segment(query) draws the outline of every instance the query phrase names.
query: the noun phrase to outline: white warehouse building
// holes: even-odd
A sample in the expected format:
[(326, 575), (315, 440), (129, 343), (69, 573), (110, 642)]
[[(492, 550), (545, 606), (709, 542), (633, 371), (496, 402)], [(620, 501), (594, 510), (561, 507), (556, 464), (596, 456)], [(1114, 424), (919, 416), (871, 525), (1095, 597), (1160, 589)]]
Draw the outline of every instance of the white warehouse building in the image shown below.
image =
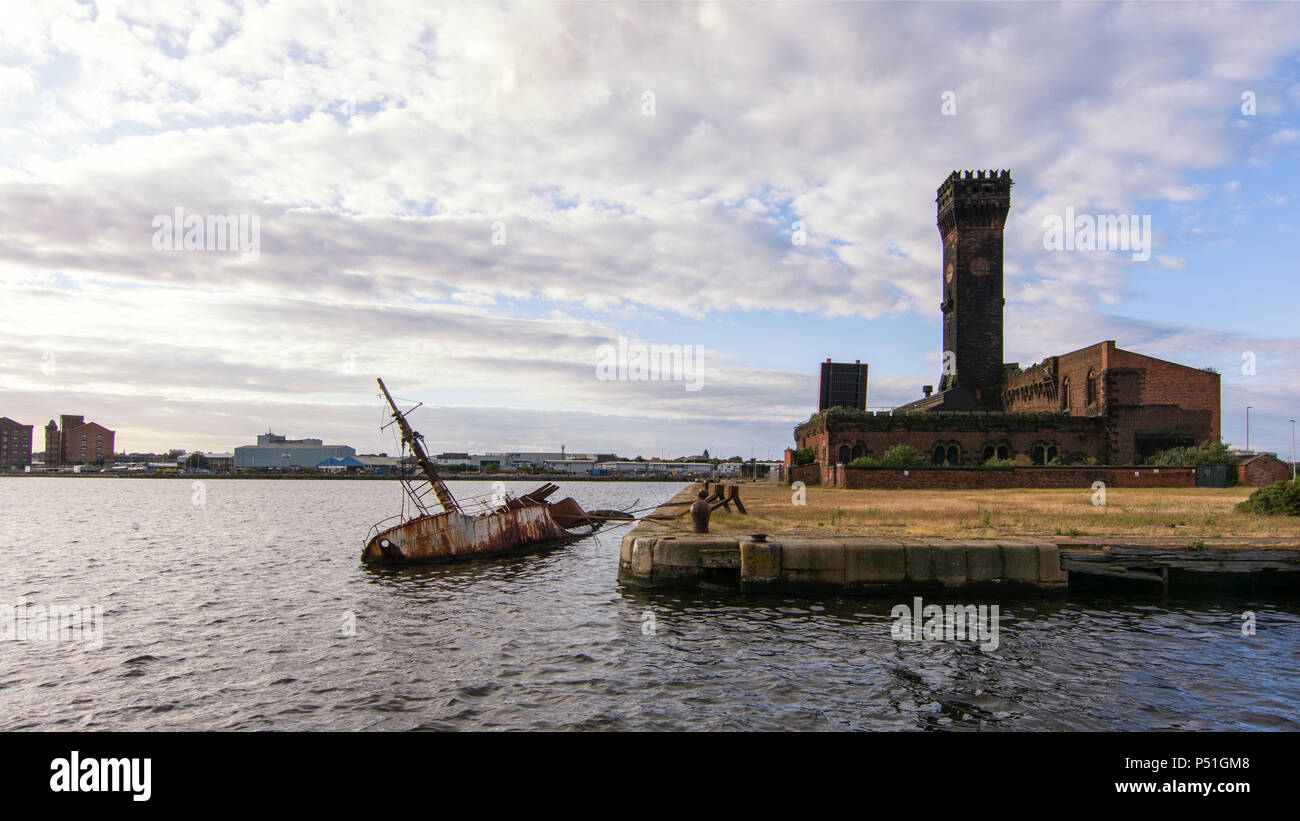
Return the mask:
[(314, 468), (325, 459), (355, 457), (356, 449), (346, 445), (325, 445), (321, 439), (291, 439), (270, 432), (257, 436), (257, 444), (235, 447), (233, 465), (235, 469), (245, 468), (262, 469)]

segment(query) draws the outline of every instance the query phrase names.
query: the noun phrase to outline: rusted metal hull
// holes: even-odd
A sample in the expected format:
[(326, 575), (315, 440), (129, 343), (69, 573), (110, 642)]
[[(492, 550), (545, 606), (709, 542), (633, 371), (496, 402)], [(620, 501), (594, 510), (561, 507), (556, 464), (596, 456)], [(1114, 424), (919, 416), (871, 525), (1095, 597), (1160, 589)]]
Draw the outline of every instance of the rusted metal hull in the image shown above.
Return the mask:
[(377, 533), (366, 545), (361, 560), (368, 562), (404, 563), (435, 562), (516, 552), (574, 541), (582, 536), (563, 529), (553, 520), (548, 505), (531, 505), (473, 516), (454, 511), (417, 517)]

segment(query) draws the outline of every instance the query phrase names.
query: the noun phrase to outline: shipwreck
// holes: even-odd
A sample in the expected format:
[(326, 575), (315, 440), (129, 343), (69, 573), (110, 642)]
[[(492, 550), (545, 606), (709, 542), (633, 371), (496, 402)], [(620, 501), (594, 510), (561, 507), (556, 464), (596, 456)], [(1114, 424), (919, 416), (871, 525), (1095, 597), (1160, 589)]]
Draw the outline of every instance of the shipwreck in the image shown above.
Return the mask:
[(403, 414), (381, 379), (376, 380), (391, 411), (391, 420), (382, 427), (397, 424), (404, 450), (408, 450), (416, 470), (399, 477), (405, 496), (402, 512), (371, 527), (361, 557), (364, 562), (404, 564), (423, 563), (524, 552), (565, 544), (589, 536), (608, 521), (632, 521), (632, 514), (616, 510), (585, 511), (571, 496), (552, 503), (549, 499), (560, 487), (549, 482), (520, 497), (496, 493), (488, 501), (474, 500), (477, 508), (467, 512), (449, 490), (423, 447), (423, 437), (411, 427), (406, 417), (420, 405)]

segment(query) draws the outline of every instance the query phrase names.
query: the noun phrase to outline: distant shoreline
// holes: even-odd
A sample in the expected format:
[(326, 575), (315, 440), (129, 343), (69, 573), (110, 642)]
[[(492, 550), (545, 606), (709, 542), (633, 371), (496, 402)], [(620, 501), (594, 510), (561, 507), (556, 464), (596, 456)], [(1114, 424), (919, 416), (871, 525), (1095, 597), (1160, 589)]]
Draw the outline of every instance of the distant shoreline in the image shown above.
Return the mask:
[[(194, 480), (235, 480), (239, 479), (264, 480), (394, 481), (401, 477), (394, 474), (348, 474), (335, 475), (320, 473), (132, 473), (121, 472), (113, 473), (86, 472), (78, 473), (45, 472), (0, 472), (0, 478), (12, 477), (39, 478), (91, 478), (147, 480), (189, 479)], [(530, 481), (535, 480), (558, 481), (625, 482), (689, 482), (701, 477), (637, 476), (593, 476), (569, 474), (497, 474), (462, 476), (447, 474), (440, 477), (445, 481)], [(418, 479), (424, 478), (413, 475), (407, 478)]]

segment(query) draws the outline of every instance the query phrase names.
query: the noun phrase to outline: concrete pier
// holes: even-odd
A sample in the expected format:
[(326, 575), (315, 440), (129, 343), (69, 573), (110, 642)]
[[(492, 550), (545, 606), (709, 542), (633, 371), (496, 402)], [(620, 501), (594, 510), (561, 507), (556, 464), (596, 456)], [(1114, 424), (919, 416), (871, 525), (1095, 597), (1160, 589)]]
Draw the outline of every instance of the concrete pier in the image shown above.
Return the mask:
[(643, 520), (622, 538), (618, 575), (621, 582), (644, 587), (719, 588), (744, 592), (791, 592), (906, 595), (960, 591), (990, 595), (1018, 595), (1066, 591), (1072, 582), (1091, 585), (1100, 582), (1168, 593), (1171, 587), (1300, 590), (1300, 547), (1291, 540), (1238, 540), (1222, 545), (1179, 544), (1177, 539), (1045, 539), (1000, 537), (989, 539), (902, 539), (866, 536), (755, 534), (728, 532), (697, 534), (688, 530), (682, 515), (695, 494), (692, 486), (664, 505), (656, 517)]
[(1052, 542), (1012, 539), (983, 541), (905, 540), (848, 537), (834, 538), (769, 537), (759, 541), (750, 535), (724, 534), (692, 534), (676, 532), (662, 522), (644, 521), (622, 538), (618, 578), (628, 584), (656, 587), (729, 588), (747, 592), (811, 592), (880, 593), (958, 590), (1016, 593), (1063, 590), (1069, 577), (1061, 567), (1059, 547)]

